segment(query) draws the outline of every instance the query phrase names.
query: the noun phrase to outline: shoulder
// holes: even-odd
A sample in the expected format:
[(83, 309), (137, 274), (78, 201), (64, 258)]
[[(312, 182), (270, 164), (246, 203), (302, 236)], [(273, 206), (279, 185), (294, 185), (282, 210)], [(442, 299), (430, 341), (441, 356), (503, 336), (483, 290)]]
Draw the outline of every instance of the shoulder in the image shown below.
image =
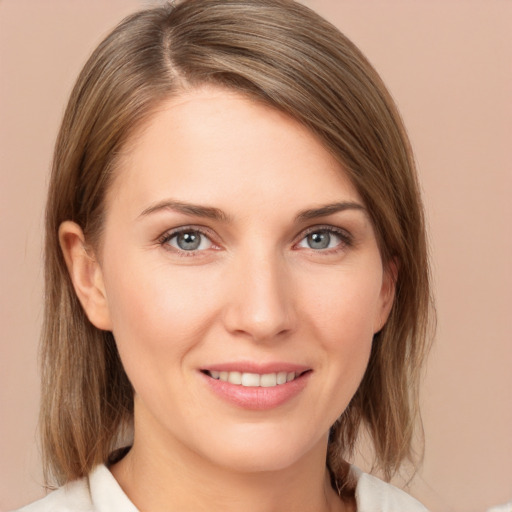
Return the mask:
[(135, 507), (126, 496), (109, 470), (105, 465), (98, 465), (91, 473), (89, 477), (71, 482), (51, 493), (44, 498), (14, 512), (116, 512), (120, 511), (127, 512), (138, 512)]
[(357, 481), (355, 494), (358, 512), (428, 512), (426, 508), (418, 501), (403, 491), (394, 486), (383, 481), (369, 474), (363, 472), (354, 466), (351, 466), (351, 472)]
[(75, 481), (71, 482), (60, 488), (52, 492), (42, 499), (13, 512), (93, 512), (87, 478)]

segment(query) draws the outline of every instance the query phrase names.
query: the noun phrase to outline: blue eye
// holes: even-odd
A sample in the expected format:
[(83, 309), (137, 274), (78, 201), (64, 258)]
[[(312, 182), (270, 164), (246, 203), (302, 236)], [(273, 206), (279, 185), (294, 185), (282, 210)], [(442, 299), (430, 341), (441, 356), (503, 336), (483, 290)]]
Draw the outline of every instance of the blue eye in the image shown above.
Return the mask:
[(320, 251), (323, 250), (336, 248), (342, 245), (346, 245), (348, 242), (344, 236), (333, 229), (322, 228), (311, 231), (305, 235), (303, 239), (299, 242), (298, 247), (306, 248)]
[(205, 250), (211, 248), (213, 244), (209, 238), (204, 234), (197, 230), (186, 230), (172, 234), (165, 239), (165, 243), (179, 250), (188, 252)]

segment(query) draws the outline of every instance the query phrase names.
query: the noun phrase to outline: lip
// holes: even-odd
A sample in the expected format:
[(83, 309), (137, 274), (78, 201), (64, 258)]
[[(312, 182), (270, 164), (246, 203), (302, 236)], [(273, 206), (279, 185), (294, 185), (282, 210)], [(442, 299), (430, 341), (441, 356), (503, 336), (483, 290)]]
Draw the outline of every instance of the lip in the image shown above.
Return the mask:
[[(205, 383), (216, 396), (234, 406), (249, 410), (260, 411), (273, 409), (285, 404), (297, 396), (306, 386), (312, 372), (310, 367), (288, 363), (279, 363), (259, 364), (248, 362), (241, 363), (229, 363), (215, 364), (201, 369), (199, 374)], [(254, 373), (263, 374), (285, 372), (294, 372), (300, 375), (292, 381), (271, 387), (246, 387), (215, 379), (206, 374), (205, 371), (235, 371), (243, 373)]]
[(248, 361), (242, 362), (231, 362), (208, 365), (200, 369), (203, 371), (237, 371), (243, 373), (255, 373), (262, 374), (284, 372), (290, 373), (288, 372), (302, 373), (311, 369), (310, 367), (291, 363), (281, 362), (274, 362), (262, 364)]

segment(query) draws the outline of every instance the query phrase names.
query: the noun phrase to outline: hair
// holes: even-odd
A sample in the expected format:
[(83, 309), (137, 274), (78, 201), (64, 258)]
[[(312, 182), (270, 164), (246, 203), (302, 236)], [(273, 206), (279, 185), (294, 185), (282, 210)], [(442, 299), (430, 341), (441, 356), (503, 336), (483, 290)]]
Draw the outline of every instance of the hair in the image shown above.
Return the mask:
[(192, 88), (210, 84), (230, 89), (287, 114), (308, 128), (337, 159), (362, 197), (375, 229), (383, 264), (389, 269), (391, 261), (397, 270), (395, 298), (387, 324), (375, 335), (368, 367), (355, 396), (330, 431), (327, 465), (338, 488), (347, 475), (344, 460), (351, 455), (362, 428), (373, 440), (376, 466), (389, 479), (406, 460), (414, 460), (414, 431), (419, 419), (418, 394), (421, 367), (429, 345), (428, 325), (431, 309), (427, 247), (422, 206), (411, 148), (397, 108), (377, 73), (354, 44), (329, 23), (306, 7), (289, 0), (186, 0), (174, 6), (170, 4), (137, 12), (122, 21), (92, 54), (81, 73), (71, 95), (56, 143), (46, 211), (45, 279), (45, 317), (42, 338), (42, 390), (41, 427), (43, 458), (46, 479), (61, 484), (88, 474), (95, 465), (106, 462), (133, 419), (133, 389), (123, 369), (112, 333), (97, 329), (88, 320), (76, 296), (59, 246), (58, 231), (61, 222), (69, 219), (79, 224), (92, 247), (101, 240), (106, 193), (116, 172), (116, 159), (138, 126), (149, 120), (162, 101)]

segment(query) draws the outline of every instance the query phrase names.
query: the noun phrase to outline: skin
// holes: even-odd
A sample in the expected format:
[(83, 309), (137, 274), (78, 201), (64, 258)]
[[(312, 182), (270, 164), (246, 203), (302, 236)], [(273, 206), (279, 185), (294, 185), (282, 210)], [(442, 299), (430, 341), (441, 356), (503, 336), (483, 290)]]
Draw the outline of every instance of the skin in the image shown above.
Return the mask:
[[(135, 438), (130, 454), (110, 469), (126, 493), (141, 511), (320, 511), (353, 509), (354, 503), (342, 503), (330, 485), (325, 466), (328, 430), (353, 397), (366, 369), (374, 333), (384, 326), (393, 300), (394, 282), (382, 264), (374, 232), (362, 201), (340, 165), (308, 130), (287, 116), (233, 92), (207, 87), (189, 91), (163, 103), (147, 124), (127, 143), (116, 177), (106, 199), (107, 214), (100, 250), (89, 248), (78, 225), (68, 222), (61, 224), (60, 240), (75, 288), (91, 323), (114, 333), (123, 364), (135, 390)], [(303, 388), (288, 401), (262, 411), (235, 405), (212, 391), (202, 370), (228, 361), (261, 364), (284, 362), (303, 366), (309, 370)], [(197, 250), (183, 251), (173, 230), (184, 227), (202, 241)], [(330, 240), (326, 249), (312, 245), (312, 232)], [(346, 204), (341, 211), (318, 211), (322, 206)], [(184, 203), (217, 209), (206, 211), (182, 207)]]

